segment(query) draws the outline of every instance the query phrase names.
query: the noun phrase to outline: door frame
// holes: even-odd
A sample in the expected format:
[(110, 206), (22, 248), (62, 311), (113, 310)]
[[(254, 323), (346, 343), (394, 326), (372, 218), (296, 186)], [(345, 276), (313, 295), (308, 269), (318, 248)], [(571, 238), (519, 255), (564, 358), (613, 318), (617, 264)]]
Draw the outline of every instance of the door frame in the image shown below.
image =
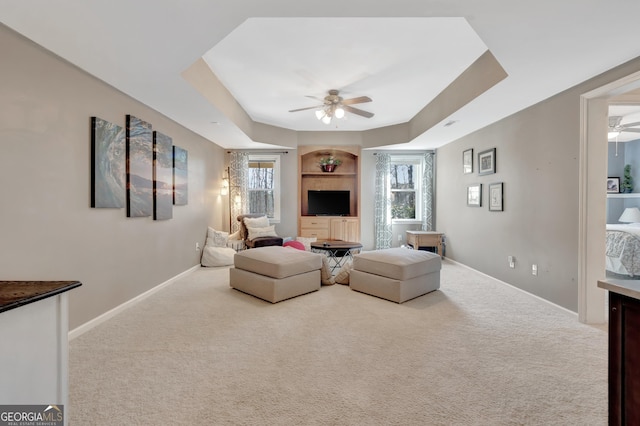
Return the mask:
[(578, 282), (578, 318), (580, 322), (594, 324), (605, 323), (607, 319), (606, 306), (606, 291), (597, 287), (597, 281), (604, 279), (605, 269), (606, 231), (606, 185), (608, 148), (602, 141), (605, 140), (608, 127), (608, 102), (610, 98), (640, 88), (640, 71), (583, 94), (580, 99), (580, 116), (579, 183), (579, 235)]

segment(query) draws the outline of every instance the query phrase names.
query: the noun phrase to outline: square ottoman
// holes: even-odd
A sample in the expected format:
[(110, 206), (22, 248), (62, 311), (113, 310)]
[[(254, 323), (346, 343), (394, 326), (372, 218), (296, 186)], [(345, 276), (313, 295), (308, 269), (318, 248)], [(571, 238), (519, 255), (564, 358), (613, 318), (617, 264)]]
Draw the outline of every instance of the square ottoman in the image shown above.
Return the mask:
[(243, 251), (234, 254), (234, 267), (229, 269), (231, 287), (241, 291), (273, 303), (314, 291), (319, 290), (321, 286), (321, 279), (322, 255), (280, 246), (266, 246)]
[(434, 253), (403, 248), (391, 248), (361, 253), (353, 256), (353, 267), (350, 278), (350, 289), (399, 303), (404, 302), (438, 289), (440, 284), (441, 257)]

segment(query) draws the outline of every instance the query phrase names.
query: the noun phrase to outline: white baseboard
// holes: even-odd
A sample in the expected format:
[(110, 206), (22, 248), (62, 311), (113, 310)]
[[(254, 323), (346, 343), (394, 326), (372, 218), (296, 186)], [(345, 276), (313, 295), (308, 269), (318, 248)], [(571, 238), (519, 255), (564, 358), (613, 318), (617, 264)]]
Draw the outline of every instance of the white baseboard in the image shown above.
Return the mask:
[(458, 265), (473, 271), (488, 278), (517, 290), (530, 296), (546, 303), (564, 311), (578, 318), (578, 314), (568, 309), (536, 295), (519, 288), (513, 285), (503, 281), (470, 267), (469, 266), (456, 261), (449, 258), (445, 258), (444, 260)]
[(160, 284), (145, 292), (127, 301), (116, 307), (93, 319), (75, 328), (68, 333), (69, 340), (72, 340), (115, 316), (121, 312), (145, 299), (184, 276), (200, 268), (200, 263)]

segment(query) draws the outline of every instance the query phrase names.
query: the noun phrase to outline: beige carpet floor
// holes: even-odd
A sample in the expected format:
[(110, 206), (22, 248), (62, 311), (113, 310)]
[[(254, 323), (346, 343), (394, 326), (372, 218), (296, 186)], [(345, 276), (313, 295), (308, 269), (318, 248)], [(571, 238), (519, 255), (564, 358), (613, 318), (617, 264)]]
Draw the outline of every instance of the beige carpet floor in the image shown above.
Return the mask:
[(71, 425), (605, 425), (607, 421), (607, 328), (580, 324), (574, 315), (457, 264), (444, 261), (440, 290), (400, 305), (350, 290), (347, 286), (336, 285), (273, 305), (229, 288), (227, 268), (201, 268), (70, 342), (70, 400), (68, 410)]

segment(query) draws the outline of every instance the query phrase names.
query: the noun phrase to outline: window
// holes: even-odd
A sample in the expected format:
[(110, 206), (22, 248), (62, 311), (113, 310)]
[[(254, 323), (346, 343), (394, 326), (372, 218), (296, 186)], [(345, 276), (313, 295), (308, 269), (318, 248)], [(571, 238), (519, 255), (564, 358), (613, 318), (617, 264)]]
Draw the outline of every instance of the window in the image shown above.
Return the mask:
[(392, 220), (396, 223), (409, 222), (417, 222), (421, 221), (421, 209), (417, 207), (421, 205), (422, 191), (421, 192), (422, 181), (422, 174), (423, 166), (421, 156), (391, 156), (390, 169), (391, 211)]
[(248, 204), (250, 213), (265, 213), (272, 222), (279, 222), (280, 218), (280, 158), (276, 155), (250, 155), (248, 165)]

